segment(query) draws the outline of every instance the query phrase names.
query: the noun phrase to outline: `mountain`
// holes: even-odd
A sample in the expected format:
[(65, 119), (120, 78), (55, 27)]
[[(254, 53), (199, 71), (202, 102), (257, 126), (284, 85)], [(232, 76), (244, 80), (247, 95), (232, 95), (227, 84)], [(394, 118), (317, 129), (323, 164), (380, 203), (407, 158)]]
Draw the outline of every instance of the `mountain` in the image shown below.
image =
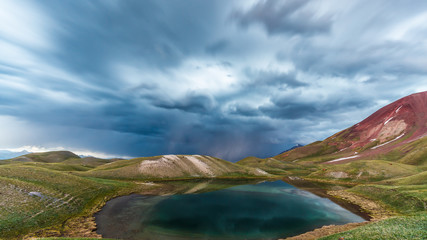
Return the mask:
[(56, 163), (65, 161), (71, 159), (80, 158), (79, 156), (71, 152), (67, 151), (53, 151), (49, 152), (37, 153), (32, 153), (21, 156), (11, 159), (12, 161), (25, 162), (37, 162), (52, 163)]
[(301, 147), (305, 146), (301, 144), (296, 144), (296, 145), (286, 150), (282, 151), (279, 155), (292, 150), (300, 147)]
[(24, 151), (17, 152), (6, 150), (0, 150), (0, 160), (8, 159), (13, 158), (24, 155), (29, 153), (29, 152), (24, 150)]
[(246, 177), (265, 177), (270, 175), (259, 169), (239, 165), (220, 159), (208, 156), (196, 155), (164, 155), (162, 156), (139, 158), (128, 160), (122, 160), (111, 163), (105, 164), (86, 172), (79, 173), (79, 175), (93, 177), (117, 179), (162, 179), (185, 178), (223, 178)]
[[(275, 158), (280, 160), (289, 161), (298, 161), (303, 158), (311, 158), (315, 161), (323, 161), (328, 160), (327, 163), (337, 163), (348, 162), (361, 159), (377, 158), (389, 154), (395, 150), (415, 144), (427, 136), (427, 92), (420, 92), (400, 99), (380, 109), (361, 122), (330, 137), (322, 141), (317, 142), (279, 154)], [(409, 148), (404, 151), (408, 152)]]

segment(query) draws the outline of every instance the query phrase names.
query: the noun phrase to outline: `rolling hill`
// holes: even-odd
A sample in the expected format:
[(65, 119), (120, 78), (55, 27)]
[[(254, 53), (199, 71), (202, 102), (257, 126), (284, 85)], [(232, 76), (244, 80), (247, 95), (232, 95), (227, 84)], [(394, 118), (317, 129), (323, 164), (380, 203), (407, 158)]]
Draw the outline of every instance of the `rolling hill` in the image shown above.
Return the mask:
[(57, 163), (65, 161), (69, 159), (77, 159), (81, 158), (77, 155), (71, 152), (67, 151), (51, 151), (53, 152), (32, 153), (21, 156), (11, 159), (11, 161), (24, 162), (36, 162), (53, 163)]
[[(244, 180), (265, 179), (273, 176), (259, 169), (239, 165), (220, 159), (207, 156), (193, 155), (168, 155), (127, 160), (119, 159), (102, 159), (90, 157), (81, 158), (72, 152), (64, 151), (33, 153), (0, 162), (0, 239), (22, 239), (23, 235), (41, 228), (52, 227), (45, 234), (55, 236), (70, 235), (99, 237), (94, 231), (92, 220), (93, 211), (107, 200), (115, 196), (143, 191), (155, 194), (191, 193), (203, 191), (212, 191), (219, 188), (225, 188), (232, 185), (224, 181), (230, 178)], [(198, 181), (204, 180), (209, 182), (194, 182), (169, 184), (162, 182), (151, 183), (145, 180), (178, 180), (181, 179), (194, 179)], [(226, 179), (214, 184), (207, 184), (219, 178)], [(82, 230), (87, 232), (73, 232)]]
[(123, 160), (103, 165), (83, 173), (78, 173), (83, 176), (87, 176), (114, 179), (159, 179), (192, 178), (222, 178), (245, 177), (265, 177), (270, 175), (259, 169), (239, 165), (220, 159), (208, 156), (194, 155), (164, 155), (161, 156)]

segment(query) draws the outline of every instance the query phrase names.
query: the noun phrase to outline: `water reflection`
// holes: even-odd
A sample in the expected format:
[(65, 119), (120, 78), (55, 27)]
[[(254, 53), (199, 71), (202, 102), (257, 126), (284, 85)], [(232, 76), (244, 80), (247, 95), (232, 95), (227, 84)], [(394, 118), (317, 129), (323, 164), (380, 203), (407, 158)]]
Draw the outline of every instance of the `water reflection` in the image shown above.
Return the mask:
[(363, 221), (363, 219), (325, 198), (321, 198), (311, 193), (297, 188), (282, 181), (264, 182), (256, 184), (248, 184), (244, 181), (240, 186), (233, 185), (229, 182), (197, 182), (196, 184), (182, 183), (174, 187), (173, 191), (193, 194), (180, 194), (164, 196), (156, 196), (130, 195), (111, 200), (96, 216), (99, 232), (105, 237), (127, 239), (275, 239), (305, 232), (324, 225)]

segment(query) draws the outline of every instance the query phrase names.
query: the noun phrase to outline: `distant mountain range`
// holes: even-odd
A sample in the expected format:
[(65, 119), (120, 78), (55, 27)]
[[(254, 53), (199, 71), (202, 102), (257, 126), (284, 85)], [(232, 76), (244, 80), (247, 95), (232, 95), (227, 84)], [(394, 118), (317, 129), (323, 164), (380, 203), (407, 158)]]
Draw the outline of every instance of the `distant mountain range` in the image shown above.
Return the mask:
[(296, 144), (296, 145), (286, 150), (281, 152), (279, 155), (292, 150), (300, 147), (301, 147), (305, 146), (301, 144)]
[(7, 150), (0, 150), (0, 160), (8, 159), (13, 158), (27, 154), (31, 153), (25, 150), (18, 152), (11, 151)]

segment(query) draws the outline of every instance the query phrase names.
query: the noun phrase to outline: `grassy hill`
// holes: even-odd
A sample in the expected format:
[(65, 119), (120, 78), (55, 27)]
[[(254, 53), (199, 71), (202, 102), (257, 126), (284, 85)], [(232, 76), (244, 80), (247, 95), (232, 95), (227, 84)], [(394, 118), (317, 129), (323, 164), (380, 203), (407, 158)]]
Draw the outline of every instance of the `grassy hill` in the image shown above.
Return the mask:
[(105, 164), (91, 170), (84, 172), (78, 174), (84, 176), (113, 179), (132, 180), (144, 179), (154, 180), (159, 179), (163, 180), (168, 179), (209, 178), (231, 178), (254, 177), (267, 177), (270, 175), (262, 170), (236, 164), (220, 159), (208, 156), (194, 155), (166, 155), (160, 156), (133, 159), (129, 160), (123, 160)]
[[(247, 179), (272, 177), (261, 170), (236, 164), (208, 156), (201, 156), (169, 155), (128, 160), (110, 159), (102, 159), (90, 157), (82, 158), (70, 152), (61, 151), (59, 152), (35, 153), (12, 159), (1, 161), (0, 170), (0, 239), (21, 239), (23, 235), (48, 227), (38, 235), (59, 236), (75, 230), (68, 230), (69, 226), (77, 225), (73, 219), (85, 219), (107, 200), (115, 196), (137, 192), (159, 194), (194, 193), (198, 192), (211, 191), (232, 186), (230, 183), (222, 181), (211, 182), (216, 178)], [(200, 178), (211, 179), (194, 183), (186, 182), (177, 182), (173, 184), (159, 183), (147, 183), (143, 180), (202, 179)], [(95, 233), (89, 232), (89, 236)]]
[(94, 168), (108, 163), (112, 163), (113, 162), (123, 160), (121, 159), (104, 159), (92, 157), (86, 157), (82, 158), (73, 158), (63, 161), (64, 164), (73, 165), (77, 165), (86, 167), (90, 168)]
[(242, 166), (248, 166), (254, 168), (258, 168), (263, 170), (271, 174), (282, 175), (291, 175), (289, 174), (295, 175), (297, 172), (299, 176), (300, 175), (308, 174), (318, 169), (318, 168), (314, 166), (304, 165), (282, 161), (274, 158), (269, 158), (263, 159), (255, 157), (247, 157), (235, 163)]
[[(262, 159), (254, 157), (245, 158), (235, 164), (224, 160), (207, 156), (193, 155), (168, 155), (122, 160), (117, 159), (81, 158), (67, 151), (45, 153), (29, 154), (22, 157), (0, 162), (0, 239), (20, 239), (29, 232), (37, 232), (31, 236), (92, 236), (93, 232), (79, 233), (72, 232), (82, 224), (94, 227), (89, 219), (93, 212), (106, 201), (114, 196), (138, 192), (161, 194), (192, 193), (210, 191), (231, 186), (224, 180), (213, 183), (213, 179), (246, 179), (267, 178), (277, 176), (294, 176), (314, 182), (322, 183), (330, 194), (352, 203), (353, 197), (367, 199), (378, 204), (397, 217), (383, 220), (343, 233), (349, 239), (356, 239), (361, 236), (365, 239), (369, 239), (380, 231), (386, 232), (385, 236), (390, 237), (394, 230), (405, 225), (414, 227), (398, 233), (394, 239), (419, 235), (420, 228), (415, 226), (424, 222), (427, 209), (427, 174), (424, 156), (427, 139), (420, 139), (398, 148), (399, 152), (380, 155), (378, 159), (367, 159), (341, 164), (320, 164), (328, 155), (320, 155), (285, 161), (273, 158)], [(194, 183), (176, 180), (201, 179)], [(174, 182), (152, 182), (163, 180), (175, 180)]]
[(24, 162), (39, 162), (52, 163), (56, 163), (65, 161), (69, 159), (77, 159), (81, 158), (77, 155), (71, 152), (67, 151), (51, 151), (53, 152), (33, 153), (27, 154), (22, 156), (11, 159), (11, 161)]
[(360, 160), (352, 162), (343, 164), (331, 165), (326, 165), (320, 166), (323, 168), (311, 173), (306, 177), (313, 178), (345, 179), (350, 181), (361, 182), (375, 182), (383, 180), (414, 175), (421, 172), (422, 170), (416, 166), (393, 162), (381, 160)]
[(347, 150), (339, 152), (334, 146), (330, 146), (325, 142), (316, 142), (306, 146), (292, 150), (285, 157), (283, 154), (277, 157), (264, 159), (254, 158), (246, 158), (236, 163), (262, 169), (270, 173), (283, 174), (290, 177), (318, 183), (326, 189), (328, 194), (341, 199), (358, 205), (374, 218), (373, 222), (348, 231), (321, 238), (332, 233), (327, 230), (318, 229), (316, 238), (325, 239), (338, 239), (342, 237), (346, 239), (427, 239), (427, 136), (395, 147), (389, 152), (380, 152), (350, 161), (336, 162), (330, 164), (326, 162), (339, 158), (348, 156)]

